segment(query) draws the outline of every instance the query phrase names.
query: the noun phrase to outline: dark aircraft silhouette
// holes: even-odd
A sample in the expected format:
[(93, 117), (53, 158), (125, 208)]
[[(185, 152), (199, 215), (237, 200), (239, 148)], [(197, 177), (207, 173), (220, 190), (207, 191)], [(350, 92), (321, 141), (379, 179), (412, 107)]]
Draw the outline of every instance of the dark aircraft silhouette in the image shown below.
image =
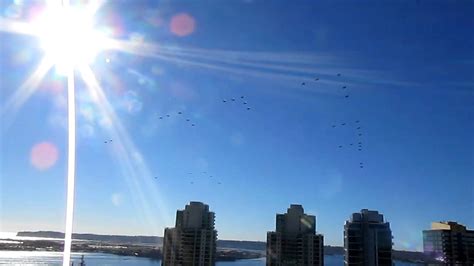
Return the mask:
[(347, 124), (343, 123), (340, 125), (344, 126)]
[(241, 96), (241, 99), (244, 99), (244, 96)]
[(189, 122), (190, 120), (191, 119), (187, 119), (185, 120)]
[(343, 86), (342, 89), (346, 89), (346, 86)]
[(357, 127), (357, 130), (361, 129), (361, 127)]
[(233, 98), (230, 100), (235, 101), (235, 99)]
[(361, 132), (360, 134), (359, 132), (358, 136), (362, 136)]
[(246, 103), (248, 102), (243, 102), (244, 105), (248, 104)]
[(194, 127), (196, 125), (194, 124), (190, 125)]
[(350, 95), (345, 95), (345, 98), (348, 98), (349, 96)]
[(164, 118), (160, 116), (159, 119), (163, 119)]
[(250, 110), (252, 108), (248, 107), (247, 110)]
[(178, 114), (182, 114), (182, 112), (178, 112)]
[(167, 117), (170, 117), (170, 115), (167, 115)]
[(337, 125), (332, 125), (333, 128), (337, 127), (335, 126)]
[(318, 79), (320, 78), (315, 78), (316, 81), (320, 80)]
[(223, 103), (226, 103), (228, 101), (224, 100), (223, 99)]
[(339, 148), (342, 148), (344, 146), (340, 145), (339, 144)]
[(354, 145), (352, 144), (354, 143), (350, 143), (350, 146)]
[(302, 82), (301, 85), (304, 86), (305, 84), (305, 82)]
[(341, 76), (340, 72), (339, 74), (338, 72), (337, 76)]
[(107, 141), (104, 141), (104, 143), (107, 143)]
[(357, 120), (356, 119), (355, 123), (359, 123), (361, 121)]

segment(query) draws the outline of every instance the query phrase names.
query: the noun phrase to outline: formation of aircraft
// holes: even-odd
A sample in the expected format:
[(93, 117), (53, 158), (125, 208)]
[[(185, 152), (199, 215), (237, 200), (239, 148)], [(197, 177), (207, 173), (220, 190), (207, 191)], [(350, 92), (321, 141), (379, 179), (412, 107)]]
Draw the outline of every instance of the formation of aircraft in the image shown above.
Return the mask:
[(217, 184), (222, 184), (221, 181), (216, 180), (213, 175), (208, 174), (208, 172), (207, 171), (203, 171), (195, 174), (192, 172), (188, 172), (188, 176), (189, 174), (191, 179), (192, 177), (193, 181), (190, 181), (190, 184), (194, 184), (196, 179), (202, 179), (200, 180), (207, 178), (211, 180), (211, 181), (216, 183)]
[[(363, 148), (362, 141), (360, 141), (360, 140), (363, 135), (362, 131), (362, 127), (360, 125), (360, 120), (356, 120), (352, 123), (349, 121), (345, 121), (338, 123), (334, 123), (330, 126), (334, 129), (337, 128), (341, 128), (345, 130), (349, 130), (354, 137), (354, 138), (358, 140), (354, 142), (350, 142), (347, 146), (347, 144), (341, 144), (341, 143), (337, 145), (338, 149), (345, 150), (347, 150), (343, 148), (347, 147), (347, 148), (352, 150), (352, 148), (356, 149), (358, 153), (359, 152), (363, 152)], [(350, 93), (347, 93), (349, 90), (347, 85), (342, 85), (344, 86), (339, 87), (346, 92), (343, 96), (345, 100), (350, 97)], [(359, 166), (360, 168), (364, 168), (364, 166), (363, 162), (360, 162)], [(337, 77), (341, 77), (341, 73), (337, 73), (336, 75)], [(319, 79), (317, 76), (314, 81), (318, 81)]]
[[(246, 105), (248, 105), (248, 102), (243, 100), (245, 98), (244, 96), (240, 96), (241, 102), (241, 104)], [(237, 102), (237, 98), (231, 98), (231, 100), (229, 101), (233, 102)], [(222, 102), (225, 103), (229, 102), (228, 100), (224, 99), (223, 98)], [(251, 110), (251, 108), (250, 107), (246, 107), (246, 110)]]
[[(165, 115), (161, 115), (160, 114), (159, 119), (162, 120), (165, 118), (171, 118), (171, 114), (167, 114)], [(184, 114), (183, 111), (179, 111), (174, 115), (177, 116), (182, 116)], [(191, 122), (191, 119), (189, 118), (185, 118), (186, 123), (187, 122)], [(190, 123), (189, 125), (193, 127), (195, 126), (195, 123)]]

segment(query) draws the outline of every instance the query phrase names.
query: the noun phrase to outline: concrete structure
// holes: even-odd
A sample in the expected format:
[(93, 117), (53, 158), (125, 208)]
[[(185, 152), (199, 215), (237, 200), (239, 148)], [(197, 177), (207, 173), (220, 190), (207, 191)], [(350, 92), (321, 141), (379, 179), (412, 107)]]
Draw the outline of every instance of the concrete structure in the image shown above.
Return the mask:
[(302, 205), (291, 205), (286, 214), (276, 214), (276, 232), (267, 232), (266, 265), (270, 266), (297, 265), (301, 266), (314, 265), (324, 265), (323, 261), (324, 257), (323, 252), (323, 236), (316, 233), (316, 221), (315, 216), (305, 214)]
[(381, 265), (393, 265), (392, 258), (392, 236), (389, 222), (384, 222), (383, 215), (375, 211), (364, 209), (359, 213), (353, 213), (350, 219), (344, 224), (344, 255), (345, 265), (351, 266), (354, 265), (374, 266)]
[(166, 228), (163, 241), (163, 266), (182, 266), (180, 265), (204, 266), (215, 265), (217, 232), (214, 227), (215, 216), (214, 213), (209, 211), (209, 206), (200, 202), (190, 202), (190, 204), (185, 206), (185, 210), (177, 210), (175, 228)]
[(474, 230), (469, 230), (464, 226), (455, 222), (448, 221), (450, 222), (433, 222), (431, 226), (431, 230), (427, 230), (423, 231), (423, 245), (425, 254), (448, 265), (474, 265)]

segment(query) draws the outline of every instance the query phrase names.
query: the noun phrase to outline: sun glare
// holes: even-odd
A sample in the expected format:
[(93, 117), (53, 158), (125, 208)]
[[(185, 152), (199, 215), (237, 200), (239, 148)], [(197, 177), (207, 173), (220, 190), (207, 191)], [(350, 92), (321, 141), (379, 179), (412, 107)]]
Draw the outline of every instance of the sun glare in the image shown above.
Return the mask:
[(59, 74), (66, 74), (70, 70), (80, 65), (93, 63), (95, 57), (100, 50), (103, 42), (100, 33), (94, 29), (94, 22), (93, 15), (88, 12), (84, 9), (69, 7), (53, 6), (47, 8), (35, 24), (38, 26), (37, 33), (40, 39), (42, 49), (44, 50), (46, 55), (55, 65)]

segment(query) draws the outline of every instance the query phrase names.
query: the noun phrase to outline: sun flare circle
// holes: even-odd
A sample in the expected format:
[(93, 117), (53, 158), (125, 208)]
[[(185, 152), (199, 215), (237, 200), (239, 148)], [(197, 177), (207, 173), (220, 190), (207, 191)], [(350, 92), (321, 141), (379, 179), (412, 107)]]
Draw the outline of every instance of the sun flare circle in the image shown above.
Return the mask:
[(59, 7), (48, 7), (38, 19), (35, 24), (37, 25), (37, 34), (40, 40), (41, 47), (44, 51), (47, 58), (55, 65), (58, 72), (64, 74), (78, 66), (92, 63), (101, 48), (102, 39), (100, 33), (94, 29), (94, 19), (93, 15), (79, 8), (57, 6)]

